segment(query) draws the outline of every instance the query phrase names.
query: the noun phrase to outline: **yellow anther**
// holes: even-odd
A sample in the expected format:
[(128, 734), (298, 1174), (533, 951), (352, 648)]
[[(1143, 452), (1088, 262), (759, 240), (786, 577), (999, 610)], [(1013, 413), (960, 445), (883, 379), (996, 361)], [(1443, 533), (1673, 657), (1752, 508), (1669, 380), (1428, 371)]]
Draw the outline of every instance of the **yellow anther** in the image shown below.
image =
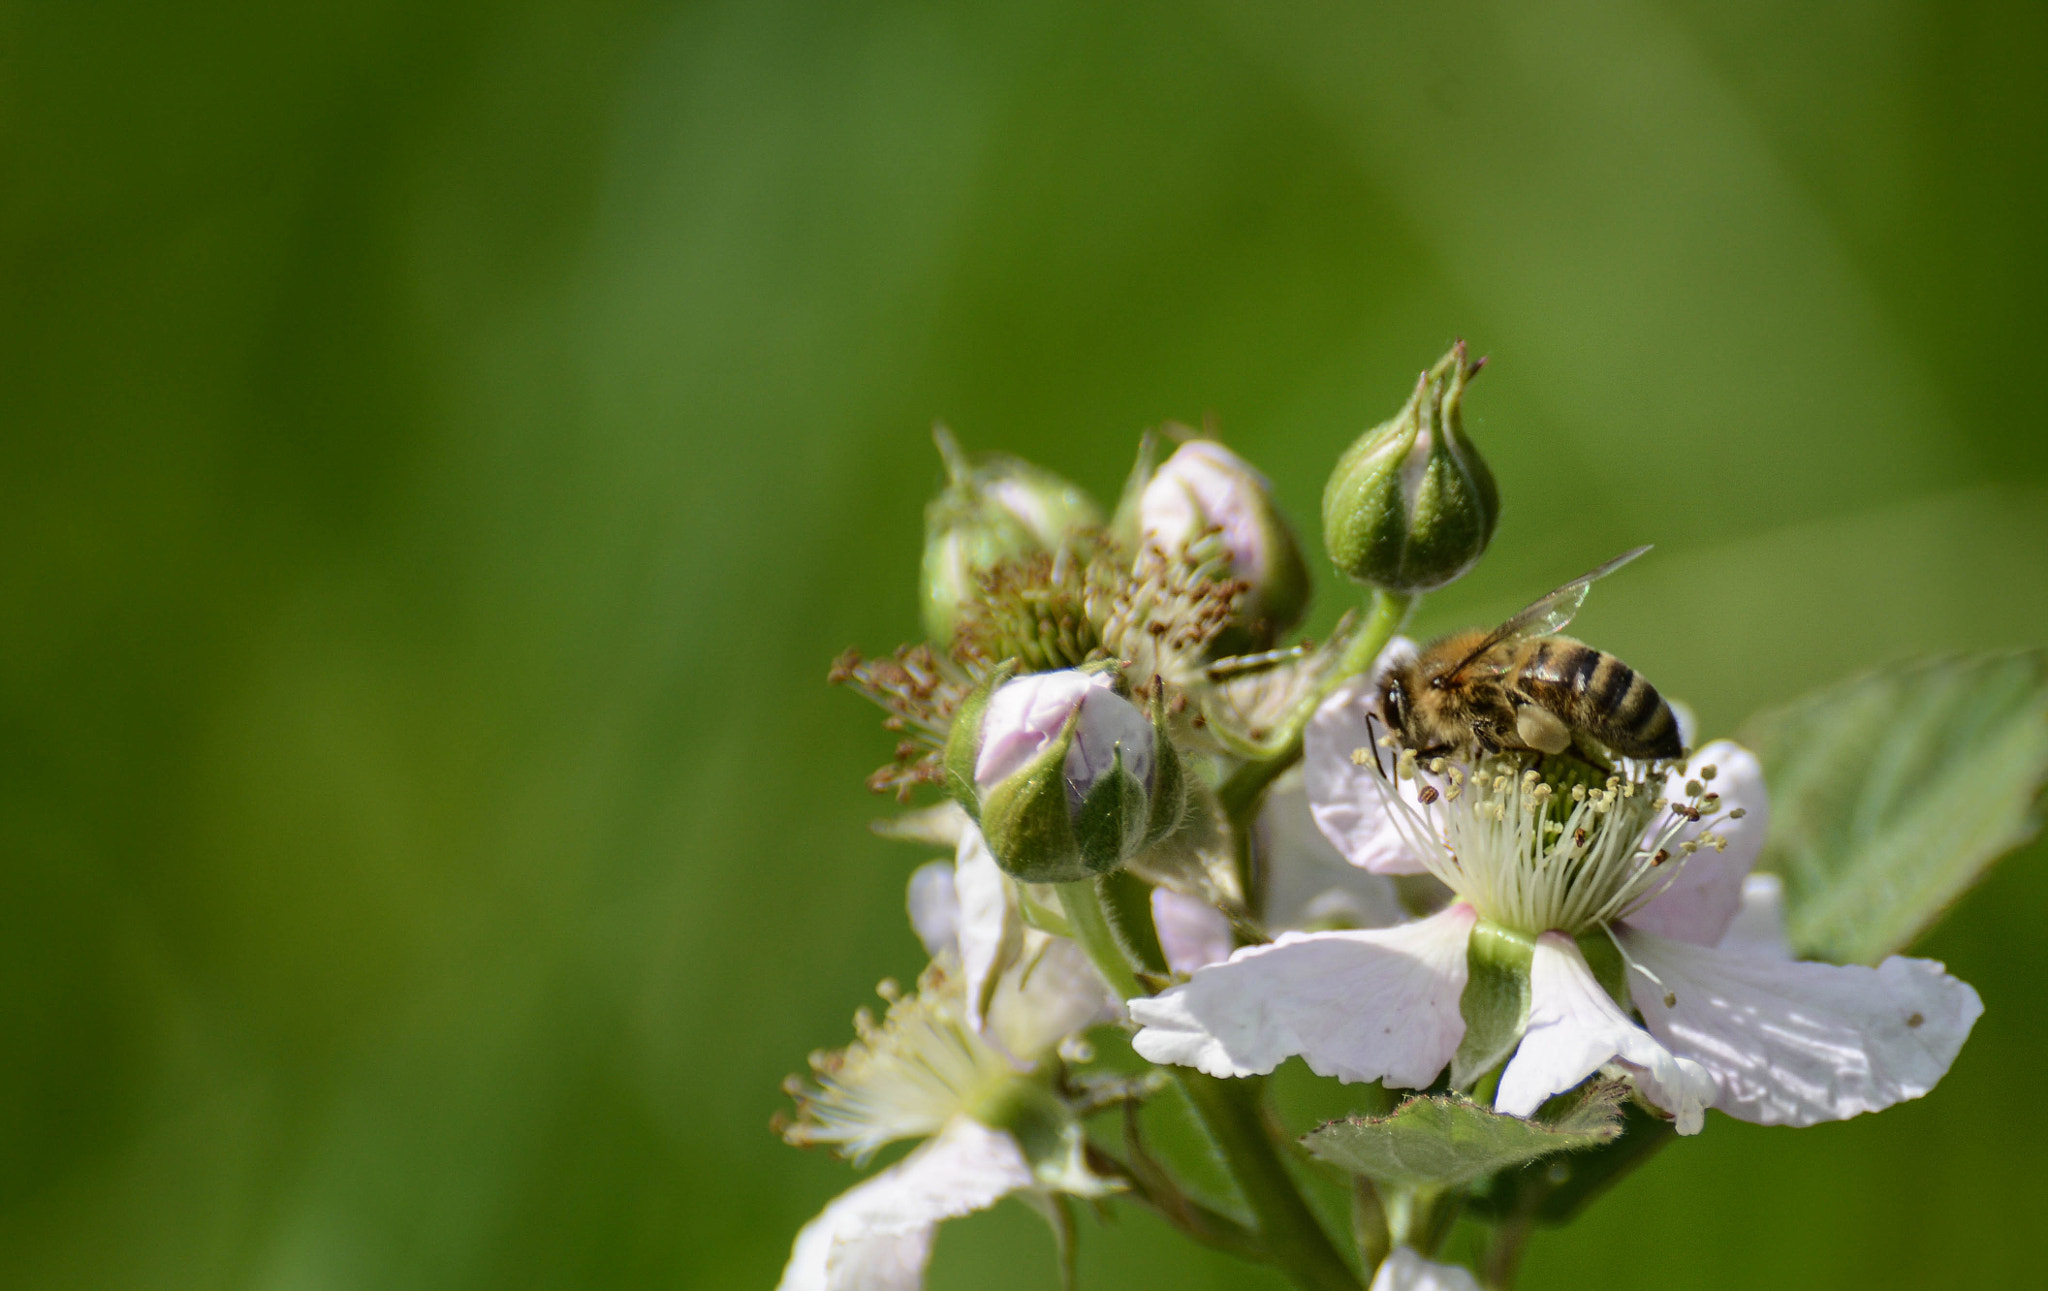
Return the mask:
[(1680, 851), (1689, 856), (1695, 854), (1699, 849), (1699, 844), (1693, 840), (1686, 840), (1680, 844)]
[(1686, 793), (1689, 798), (1698, 798), (1705, 792), (1703, 784), (1697, 780), (1691, 780), (1686, 783), (1685, 788)]
[(1442, 757), (1437, 757), (1432, 759), (1429, 765), (1429, 770), (1434, 774), (1443, 774), (1447, 765), (1445, 761)]
[(1700, 774), (1700, 778), (1707, 781), (1711, 781), (1717, 777), (1717, 767), (1712, 764), (1708, 764), (1701, 769)]
[(1350, 759), (1353, 764), (1361, 767), (1374, 760), (1370, 751), (1366, 748), (1362, 747), (1353, 750), (1350, 755)]
[(1572, 797), (1575, 802), (1584, 802), (1587, 797), (1587, 792), (1585, 788), (1582, 784), (1574, 784), (1572, 787)]
[(1729, 813), (1730, 820), (1739, 820), (1745, 817), (1747, 813), (1745, 808), (1739, 807), (1732, 809)]

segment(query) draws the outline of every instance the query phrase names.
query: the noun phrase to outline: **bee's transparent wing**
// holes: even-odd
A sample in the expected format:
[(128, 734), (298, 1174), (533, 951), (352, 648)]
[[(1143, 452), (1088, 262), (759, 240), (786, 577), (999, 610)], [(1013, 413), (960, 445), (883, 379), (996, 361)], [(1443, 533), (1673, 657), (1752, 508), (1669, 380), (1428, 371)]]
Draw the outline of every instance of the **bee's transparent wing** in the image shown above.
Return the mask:
[(1647, 544), (1628, 551), (1545, 595), (1512, 617), (1491, 633), (1446, 675), (1455, 675), (1487, 652), (1507, 641), (1556, 633), (1569, 624), (1583, 604), (1591, 584), (1647, 552), (1652, 547)]

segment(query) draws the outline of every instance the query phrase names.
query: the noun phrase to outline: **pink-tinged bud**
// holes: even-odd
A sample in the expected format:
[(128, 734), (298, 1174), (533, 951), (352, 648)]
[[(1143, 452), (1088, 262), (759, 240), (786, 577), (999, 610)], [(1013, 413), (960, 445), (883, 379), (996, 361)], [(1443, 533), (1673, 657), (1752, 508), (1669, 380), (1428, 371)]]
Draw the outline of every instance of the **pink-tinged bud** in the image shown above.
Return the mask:
[(1232, 625), (1212, 644), (1212, 653), (1219, 655), (1265, 650), (1300, 621), (1309, 604), (1311, 581), (1297, 541), (1273, 500), (1268, 480), (1248, 463), (1214, 440), (1193, 440), (1182, 445), (1147, 481), (1138, 504), (1140, 534), (1171, 555), (1213, 534), (1228, 562), (1230, 575), (1250, 585)]
[(1013, 876), (1032, 882), (1072, 881), (1108, 872), (1179, 825), (1186, 795), (1180, 765), (1163, 728), (1163, 712), (1149, 718), (1115, 691), (1111, 673), (1067, 670), (1006, 679), (998, 674), (983, 693), (962, 706), (948, 750), (949, 784), (977, 819), (998, 863)]

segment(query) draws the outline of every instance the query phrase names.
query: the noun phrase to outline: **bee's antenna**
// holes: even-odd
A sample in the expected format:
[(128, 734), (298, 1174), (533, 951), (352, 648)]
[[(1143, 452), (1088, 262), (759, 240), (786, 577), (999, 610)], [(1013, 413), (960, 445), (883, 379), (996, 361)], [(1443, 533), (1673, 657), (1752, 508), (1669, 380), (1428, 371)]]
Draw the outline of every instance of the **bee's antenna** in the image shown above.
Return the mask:
[(1376, 772), (1385, 780), (1389, 779), (1379, 760), (1379, 737), (1373, 734), (1373, 726), (1380, 721), (1375, 713), (1368, 711), (1366, 715), (1370, 746)]

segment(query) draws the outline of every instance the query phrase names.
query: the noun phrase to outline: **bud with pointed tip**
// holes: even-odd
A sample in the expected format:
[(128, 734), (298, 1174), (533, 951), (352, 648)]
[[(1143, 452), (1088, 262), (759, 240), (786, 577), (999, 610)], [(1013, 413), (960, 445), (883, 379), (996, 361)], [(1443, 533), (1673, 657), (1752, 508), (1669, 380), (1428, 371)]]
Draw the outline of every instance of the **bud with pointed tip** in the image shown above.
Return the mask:
[(1249, 585), (1231, 625), (1210, 645), (1213, 656), (1263, 651), (1299, 622), (1308, 607), (1312, 584), (1296, 538), (1272, 499), (1269, 481), (1248, 463), (1214, 440), (1198, 439), (1183, 443), (1146, 483), (1138, 505), (1141, 534), (1172, 554), (1213, 529), (1229, 562), (1230, 574)]
[(1104, 524), (1099, 507), (1082, 490), (1059, 476), (1023, 460), (1001, 453), (964, 454), (946, 427), (936, 427), (933, 434), (950, 476), (944, 489), (927, 505), (921, 587), (922, 616), (928, 637), (942, 647), (950, 644), (962, 604), (979, 594), (979, 577), (1005, 561), (1056, 549), (1072, 535)]
[(1336, 566), (1355, 581), (1390, 592), (1413, 593), (1439, 588), (1467, 572), (1485, 551), (1497, 521), (1500, 500), (1490, 471), (1461, 426), (1463, 389), (1484, 361), (1468, 363), (1462, 340), (1434, 368), (1422, 376), (1409, 402), (1395, 417), (1365, 434), (1342, 456), (1326, 487), (1323, 507), (1325, 544)]
[(1185, 805), (1185, 781), (1178, 757), (1165, 732), (1163, 710), (1158, 705), (1150, 719), (1114, 691), (1110, 672), (1067, 670), (1008, 678), (1000, 673), (965, 703), (956, 718), (946, 757), (948, 788), (977, 819), (992, 853), (1005, 871), (1026, 882), (1067, 882), (1097, 876), (1118, 868), (1141, 848), (1178, 828)]

